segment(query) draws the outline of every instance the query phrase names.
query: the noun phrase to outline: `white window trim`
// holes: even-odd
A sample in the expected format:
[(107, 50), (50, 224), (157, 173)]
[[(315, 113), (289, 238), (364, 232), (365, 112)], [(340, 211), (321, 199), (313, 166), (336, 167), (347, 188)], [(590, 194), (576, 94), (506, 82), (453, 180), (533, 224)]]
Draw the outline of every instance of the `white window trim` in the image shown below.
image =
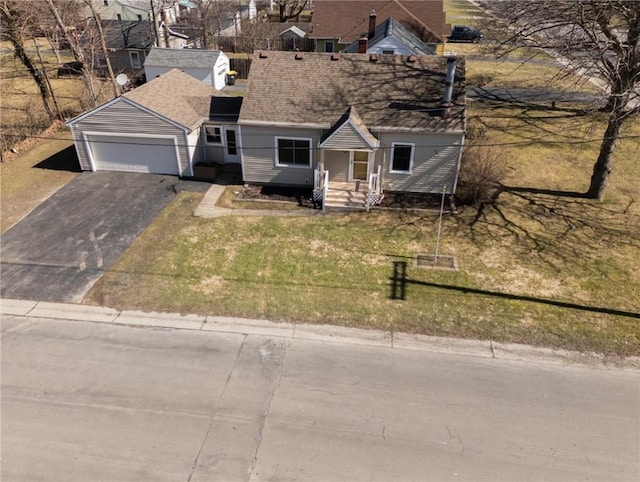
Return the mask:
[[(389, 173), (394, 174), (404, 174), (411, 175), (413, 168), (414, 157), (415, 151), (415, 144), (406, 142), (396, 142), (392, 143), (389, 168)], [(411, 150), (409, 168), (408, 170), (393, 170), (393, 165), (395, 153), (395, 146), (411, 146)]]
[[(141, 55), (139, 51), (129, 51), (129, 55), (131, 67), (135, 69), (138, 69), (142, 67), (142, 62)], [(134, 63), (134, 53), (136, 58), (137, 56), (137, 63), (138, 64)]]
[[(308, 169), (312, 167), (313, 163), (313, 150), (312, 148), (313, 144), (311, 138), (292, 137), (280, 136), (275, 136), (275, 165), (278, 167), (295, 168), (299, 168)], [(309, 144), (309, 165), (289, 164), (280, 164), (279, 159), (279, 151), (278, 142), (280, 139), (287, 140), (298, 140), (307, 141)]]
[[(224, 144), (223, 135), (223, 131), (222, 126), (214, 125), (206, 125), (203, 130), (204, 132), (204, 139), (206, 144), (209, 145), (221, 146)], [(215, 128), (219, 130), (219, 132), (220, 142), (210, 142), (207, 137), (207, 128)]]

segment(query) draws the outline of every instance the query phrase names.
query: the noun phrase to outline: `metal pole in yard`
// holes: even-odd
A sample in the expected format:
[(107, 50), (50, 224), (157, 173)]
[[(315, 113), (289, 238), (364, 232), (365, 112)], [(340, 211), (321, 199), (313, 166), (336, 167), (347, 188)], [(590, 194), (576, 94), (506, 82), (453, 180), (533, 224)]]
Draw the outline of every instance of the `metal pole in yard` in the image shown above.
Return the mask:
[(436, 244), (435, 253), (434, 264), (436, 264), (438, 259), (439, 251), (439, 247), (441, 232), (442, 220), (444, 204), (446, 189), (446, 184), (443, 187), (442, 197), (439, 216), (439, 222), (438, 227)]

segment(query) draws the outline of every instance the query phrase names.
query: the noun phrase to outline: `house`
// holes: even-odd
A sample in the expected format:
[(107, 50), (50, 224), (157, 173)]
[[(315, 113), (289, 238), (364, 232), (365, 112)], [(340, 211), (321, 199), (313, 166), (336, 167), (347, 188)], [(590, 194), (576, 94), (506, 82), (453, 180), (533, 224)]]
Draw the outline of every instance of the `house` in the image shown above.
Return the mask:
[(410, 30), (392, 17), (388, 17), (383, 23), (377, 25), (372, 33), (365, 35), (341, 51), (345, 53), (393, 54), (414, 55), (436, 55), (436, 49), (431, 45), (427, 44), (414, 35)]
[(150, 80), (171, 70), (176, 68), (213, 87), (220, 90), (226, 85), (225, 78), (230, 69), (230, 62), (228, 56), (222, 51), (190, 49), (172, 49), (153, 47), (144, 61), (144, 68), (146, 79)]
[[(181, 13), (195, 7), (194, 3), (184, 0), (156, 0), (152, 1), (148, 0), (92, 0), (94, 7), (99, 14), (102, 20), (147, 21), (155, 17), (155, 21), (159, 24), (163, 20), (163, 16), (169, 24), (175, 23)], [(80, 0), (79, 2), (83, 7), (84, 0)]]
[[(113, 70), (117, 73), (126, 73), (133, 77), (142, 73), (144, 59), (154, 43), (154, 34), (151, 24), (147, 21), (138, 21), (125, 20), (121, 21), (102, 21), (102, 29), (104, 33), (106, 46), (109, 51), (109, 58)], [(101, 49), (85, 49), (94, 52), (96, 57), (94, 63), (95, 68), (106, 72), (106, 65)], [(93, 45), (93, 39), (87, 38), (83, 43)]]
[(76, 117), (66, 123), (71, 129), (81, 169), (95, 171), (104, 170), (169, 174), (185, 177), (193, 176), (193, 165), (205, 158), (202, 124), (210, 115), (212, 100), (225, 94), (181, 71), (175, 69), (137, 88)]
[(392, 17), (409, 29), (424, 42), (433, 47), (444, 44), (446, 36), (450, 31), (450, 25), (446, 24), (443, 6), (443, 0), (323, 0), (314, 3), (312, 22), (313, 30), (308, 36), (316, 41), (316, 52), (337, 52), (360, 39), (363, 33), (371, 34), (376, 29), (376, 23), (383, 23), (387, 18)]
[(264, 52), (256, 56), (250, 70), (247, 89), (238, 120), (241, 133), (243, 179), (246, 183), (309, 187), (314, 189), (314, 198), (325, 200), (333, 186), (366, 193), (366, 204), (378, 202), (383, 192), (424, 193), (454, 193), (465, 131), (464, 58), (434, 56), (283, 52)]

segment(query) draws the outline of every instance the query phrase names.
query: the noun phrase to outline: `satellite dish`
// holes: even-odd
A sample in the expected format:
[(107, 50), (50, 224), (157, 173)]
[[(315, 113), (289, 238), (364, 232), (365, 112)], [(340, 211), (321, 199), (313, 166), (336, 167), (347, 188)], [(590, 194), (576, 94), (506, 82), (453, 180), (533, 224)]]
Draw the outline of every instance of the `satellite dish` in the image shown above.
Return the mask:
[(122, 73), (116, 76), (116, 83), (121, 86), (123, 86), (128, 82), (128, 78), (126, 74)]

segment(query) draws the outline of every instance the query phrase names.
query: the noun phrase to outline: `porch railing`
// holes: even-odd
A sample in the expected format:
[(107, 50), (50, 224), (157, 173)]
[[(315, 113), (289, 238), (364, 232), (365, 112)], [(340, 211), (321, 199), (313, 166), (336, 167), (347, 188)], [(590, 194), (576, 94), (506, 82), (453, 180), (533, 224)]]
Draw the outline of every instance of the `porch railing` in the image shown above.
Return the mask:
[(324, 212), (326, 202), (329, 183), (329, 170), (322, 170), (318, 168), (314, 170), (314, 178), (313, 201), (322, 203), (322, 209)]
[(369, 183), (368, 190), (366, 198), (366, 208), (368, 212), (371, 205), (378, 204), (381, 202), (381, 168), (379, 165), (377, 171), (378, 172), (370, 174), (369, 179)]

